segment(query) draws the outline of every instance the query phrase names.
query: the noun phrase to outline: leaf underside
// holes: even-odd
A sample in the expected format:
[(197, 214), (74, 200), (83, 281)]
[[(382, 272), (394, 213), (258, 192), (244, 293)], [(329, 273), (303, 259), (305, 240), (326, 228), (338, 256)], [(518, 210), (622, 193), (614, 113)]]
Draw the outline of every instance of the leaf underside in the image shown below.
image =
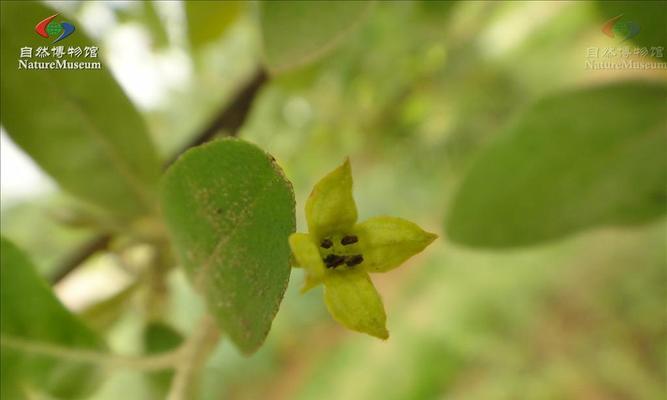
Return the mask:
[(301, 1), (286, 1), (276, 2), (266, 1), (260, 3), (260, 21), (264, 46), (265, 59), (268, 69), (274, 72), (282, 72), (305, 64), (322, 56), (332, 49), (368, 15), (372, 2), (358, 1), (319, 1), (315, 2)]
[(527, 245), (561, 237), (586, 228), (603, 225), (628, 225), (642, 223), (660, 216), (665, 212), (667, 161), (664, 151), (667, 146), (667, 85), (655, 83), (631, 81), (577, 90), (544, 99), (530, 108), (493, 144), (479, 158), (468, 173), (455, 197), (446, 222), (446, 231), (451, 239), (470, 246), (499, 247)]
[[(120, 217), (131, 218), (151, 211), (156, 205), (155, 191), (159, 176), (159, 161), (144, 124), (139, 114), (107, 69), (102, 58), (64, 56), (60, 59), (53, 56), (42, 58), (36, 57), (36, 47), (45, 46), (51, 51), (51, 39), (41, 38), (31, 28), (35, 23), (57, 12), (37, 2), (1, 2), (0, 39), (2, 50), (0, 88), (1, 122), (14, 142), (24, 150), (47, 173), (69, 192)], [(19, 69), (18, 60), (33, 62), (83, 61), (101, 62), (101, 69), (43, 70)], [(67, 39), (67, 47), (90, 47), (96, 45), (81, 29)], [(33, 58), (19, 59), (20, 49), (27, 46), (33, 48)], [(56, 17), (66, 21), (67, 17), (62, 14)]]
[[(48, 284), (38, 275), (34, 266), (21, 251), (6, 239), (1, 238), (0, 258), (0, 331), (3, 341), (1, 356), (2, 380), (2, 399), (23, 399), (22, 386), (36, 386), (59, 398), (81, 398), (91, 393), (101, 379), (101, 370), (89, 364), (84, 364), (51, 357), (37, 356), (26, 349), (30, 343), (91, 350), (104, 350), (105, 346), (100, 338), (62, 305), (55, 296)], [(6, 346), (17, 341), (20, 345)]]

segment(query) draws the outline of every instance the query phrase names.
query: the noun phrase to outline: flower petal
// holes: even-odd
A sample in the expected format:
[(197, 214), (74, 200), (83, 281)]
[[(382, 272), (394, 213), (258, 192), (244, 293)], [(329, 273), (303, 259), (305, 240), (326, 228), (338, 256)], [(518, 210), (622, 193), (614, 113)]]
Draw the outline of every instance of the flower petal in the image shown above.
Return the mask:
[(313, 241), (311, 235), (302, 233), (292, 233), (289, 238), (289, 243), (294, 257), (298, 266), (304, 268), (306, 275), (306, 280), (301, 292), (304, 292), (318, 285), (322, 280), (325, 270), (317, 245)]
[(372, 218), (355, 226), (353, 230), (359, 241), (359, 247), (364, 260), (361, 266), (368, 272), (385, 272), (397, 267), (409, 258), (418, 253), (436, 239), (437, 235), (424, 231), (417, 225), (401, 218), (382, 216)]
[(310, 233), (320, 239), (335, 232), (344, 232), (352, 228), (357, 219), (357, 211), (352, 192), (352, 179), (350, 163), (348, 158), (344, 163), (321, 179), (314, 187), (306, 203), (306, 217)]
[(352, 330), (362, 332), (383, 339), (387, 339), (389, 335), (386, 326), (386, 316), (382, 300), (366, 272), (357, 268), (332, 271), (328, 272), (324, 277), (325, 291), (325, 300), (329, 311), (335, 320)]

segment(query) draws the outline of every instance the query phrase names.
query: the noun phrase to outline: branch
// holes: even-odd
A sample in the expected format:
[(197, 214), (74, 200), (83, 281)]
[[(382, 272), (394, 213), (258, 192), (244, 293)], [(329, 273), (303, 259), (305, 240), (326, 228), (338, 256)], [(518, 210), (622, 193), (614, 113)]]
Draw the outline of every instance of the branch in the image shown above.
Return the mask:
[(179, 348), (177, 350), (150, 356), (129, 356), (100, 352), (92, 350), (77, 348), (71, 348), (44, 342), (37, 342), (21, 338), (1, 335), (0, 338), (0, 345), (17, 351), (69, 361), (92, 364), (109, 368), (130, 368), (138, 370), (149, 371), (168, 369), (176, 366), (183, 357), (184, 349)]
[(195, 398), (196, 394), (199, 374), (211, 353), (219, 341), (220, 337), (220, 333), (213, 319), (210, 315), (206, 315), (198, 327), (182, 347), (183, 351), (182, 359), (176, 367), (176, 369), (167, 398), (167, 400), (184, 400)]
[(168, 369), (175, 369), (176, 373), (170, 390), (169, 399), (181, 400), (190, 399), (189, 395), (193, 390), (199, 371), (209, 356), (211, 350), (219, 343), (220, 332), (211, 316), (206, 315), (200, 324), (184, 344), (174, 350), (158, 354), (141, 356), (132, 356), (116, 354), (81, 348), (73, 348), (46, 342), (35, 341), (23, 338), (5, 335), (0, 335), (0, 347), (30, 354), (74, 362), (91, 364), (108, 368), (128, 368), (145, 371), (152, 371)]
[(268, 81), (268, 73), (261, 67), (248, 82), (245, 86), (241, 88), (227, 108), (225, 108), (218, 113), (200, 133), (184, 146), (182, 150), (164, 164), (165, 169), (171, 165), (182, 153), (191, 148), (211, 140), (218, 132), (223, 131), (229, 136), (236, 136), (240, 127), (242, 126), (246, 119), (253, 101), (259, 90)]
[(69, 255), (66, 259), (50, 278), (50, 282), (53, 284), (59, 282), (80, 265), (94, 254), (100, 251), (107, 249), (113, 236), (109, 234), (100, 234), (85, 243)]
[[(250, 108), (259, 91), (267, 82), (269, 77), (265, 69), (261, 67), (251, 79), (239, 90), (230, 103), (219, 112), (201, 132), (197, 135), (179, 152), (164, 163), (163, 169), (167, 168), (184, 152), (190, 148), (201, 144), (213, 138), (218, 132), (223, 131), (229, 136), (235, 136), (247, 118)], [(59, 282), (94, 254), (107, 249), (112, 238), (111, 234), (102, 234), (85, 243), (71, 254), (56, 270), (50, 280), (52, 284)]]

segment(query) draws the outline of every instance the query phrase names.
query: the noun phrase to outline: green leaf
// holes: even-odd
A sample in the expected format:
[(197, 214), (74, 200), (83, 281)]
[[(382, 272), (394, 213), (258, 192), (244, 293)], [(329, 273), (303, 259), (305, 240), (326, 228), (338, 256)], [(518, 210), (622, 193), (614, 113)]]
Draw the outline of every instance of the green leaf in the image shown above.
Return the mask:
[(301, 1), (261, 1), (260, 6), (260, 21), (264, 46), (265, 60), (268, 68), (273, 72), (280, 72), (294, 68), (315, 60), (334, 48), (355, 28), (364, 20), (372, 6), (372, 1), (319, 1), (315, 2)]
[[(655, 47), (663, 47), (663, 53), (666, 46), (667, 48), (667, 27), (664, 22), (667, 21), (667, 1), (639, 1), (635, 0), (627, 1), (605, 1), (597, 1), (598, 9), (603, 20), (607, 21), (615, 17), (623, 15), (616, 23), (621, 32), (627, 36), (633, 29), (637, 29), (639, 33), (627, 39), (639, 46), (648, 48)], [(621, 43), (626, 39), (622, 36), (615, 35), (615, 44), (628, 45), (629, 43)]]
[(102, 340), (63, 306), (57, 299), (48, 285), (37, 273), (34, 266), (21, 251), (6, 239), (2, 238), (0, 249), (0, 332), (2, 340), (1, 365), (2, 371), (2, 399), (12, 399), (23, 398), (21, 391), (23, 386), (35, 386), (59, 398), (79, 398), (90, 394), (100, 379), (100, 370), (90, 365), (50, 357), (40, 356), (30, 350), (35, 346), (47, 346), (76, 349), (100, 350), (105, 348)]
[[(146, 354), (156, 354), (163, 353), (174, 350), (180, 346), (184, 340), (183, 336), (171, 326), (159, 321), (153, 321), (148, 323), (144, 330), (143, 336), (145, 351)], [(148, 376), (154, 396), (154, 398), (167, 398), (167, 396), (174, 373), (174, 370), (165, 370), (163, 371), (153, 372)]]
[(273, 159), (254, 145), (235, 139), (226, 139), (213, 142), (188, 151), (168, 170), (163, 179), (161, 198), (165, 219), (182, 262), (196, 288), (203, 293), (210, 310), (226, 333), (243, 352), (251, 353), (261, 345), (267, 335), (287, 285), (290, 271), (288, 237), (295, 230), (294, 197), (291, 185)]
[(503, 135), (482, 154), (466, 176), (450, 208), (446, 229), (450, 239), (472, 246), (501, 247), (534, 244), (545, 240), (558, 238), (586, 228), (602, 225), (626, 225), (642, 223), (665, 213), (667, 162), (664, 151), (667, 146), (666, 123), (667, 86), (663, 84), (632, 81), (576, 90), (546, 98), (530, 107)]
[[(56, 57), (35, 58), (35, 49), (40, 46), (51, 48), (52, 39), (43, 38), (35, 33), (33, 27), (46, 17), (55, 14), (53, 10), (34, 2), (2, 2), (0, 21), (2, 60), (0, 95), (2, 123), (13, 140), (66, 190), (121, 217), (133, 217), (147, 212), (155, 207), (155, 191), (159, 173), (159, 162), (142, 120), (126, 96), (108, 71), (102, 58), (72, 58), (66, 55), (59, 60), (80, 61), (99, 61), (103, 65), (101, 70), (39, 70), (19, 69), (20, 48), (33, 47), (33, 58), (27, 61), (56, 62)], [(64, 47), (95, 46), (80, 27), (62, 43)], [(55, 19), (79, 24), (62, 14)]]
[(167, 47), (169, 43), (167, 31), (155, 7), (155, 2), (151, 0), (144, 0), (140, 3), (142, 7), (141, 12), (141, 20), (150, 33), (153, 41), (153, 47), (156, 49), (162, 49)]
[(165, 49), (169, 44), (169, 40), (168, 33), (160, 15), (159, 15), (155, 0), (141, 0), (133, 3), (128, 7), (113, 8), (116, 20), (120, 24), (128, 24), (126, 23), (138, 24), (145, 28), (150, 35), (151, 39), (151, 45), (152, 49), (157, 50)]
[(200, 48), (204, 45), (219, 38), (236, 20), (243, 8), (243, 1), (187, 1), (185, 4), (185, 11), (187, 20), (189, 39), (192, 47), (196, 49)]

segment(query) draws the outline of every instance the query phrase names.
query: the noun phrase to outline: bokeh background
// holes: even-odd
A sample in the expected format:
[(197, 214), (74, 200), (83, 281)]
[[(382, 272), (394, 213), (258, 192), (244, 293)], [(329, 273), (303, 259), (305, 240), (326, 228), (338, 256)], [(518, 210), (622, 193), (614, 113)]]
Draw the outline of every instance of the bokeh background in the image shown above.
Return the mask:
[[(600, 29), (606, 18), (597, 2), (421, 2), (379, 2), (339, 46), (317, 61), (271, 79), (260, 91), (238, 136), (273, 154), (295, 187), (299, 230), (305, 231), (303, 207), (312, 185), (347, 156), (351, 158), (360, 220), (385, 213), (412, 220), (442, 237), (402, 268), (373, 277), (386, 305), (391, 340), (384, 342), (343, 329), (327, 313), (320, 288), (301, 296), (302, 271), (296, 269), (266, 344), (249, 359), (224, 340), (217, 348), (203, 374), (203, 399), (659, 399), (665, 397), (667, 346), (665, 219), (629, 227), (597, 227), (539, 245), (507, 250), (473, 250), (449, 241), (442, 222), (452, 198), (472, 160), (532, 101), (560, 90), (627, 78), (666, 79), (664, 70), (587, 70), (584, 66), (588, 47), (610, 45)], [(156, 145), (165, 159), (190, 140), (256, 71), (263, 58), (255, 4), (241, 2), (222, 33), (194, 46), (188, 39), (188, 22), (181, 2), (47, 2), (70, 16), (99, 43), (102, 59), (144, 116)], [(2, 132), (2, 233), (30, 254), (44, 276), (50, 276), (71, 250), (97, 233), (78, 202), (58, 189)], [(139, 246), (128, 251), (99, 254), (55, 287), (60, 298), (106, 335), (112, 349), (121, 353), (141, 352), (145, 294), (135, 271), (148, 249)], [(204, 309), (178, 268), (169, 273), (167, 322), (186, 336)], [(140, 372), (118, 370), (111, 374), (93, 399), (159, 399), (153, 381)]]

